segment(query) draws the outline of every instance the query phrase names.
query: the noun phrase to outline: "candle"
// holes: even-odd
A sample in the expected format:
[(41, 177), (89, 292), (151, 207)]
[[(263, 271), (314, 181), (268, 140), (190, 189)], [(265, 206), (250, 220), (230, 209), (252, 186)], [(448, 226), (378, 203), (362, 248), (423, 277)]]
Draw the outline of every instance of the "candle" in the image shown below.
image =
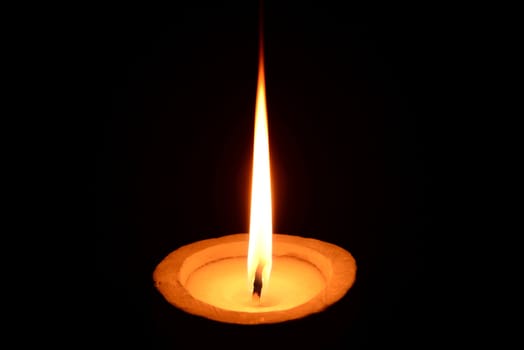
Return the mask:
[(251, 206), (249, 234), (236, 234), (196, 242), (179, 248), (168, 255), (157, 266), (153, 275), (156, 287), (169, 303), (187, 312), (221, 322), (244, 324), (276, 323), (303, 317), (323, 310), (343, 297), (354, 283), (356, 274), (356, 263), (352, 255), (341, 247), (315, 239), (291, 235), (273, 234), (272, 219), (270, 165), (262, 37), (260, 41), (259, 69), (255, 113), (255, 124), (251, 197)]
[(275, 323), (300, 318), (323, 310), (343, 297), (355, 281), (356, 271), (355, 260), (349, 252), (342, 248), (332, 244), (314, 239), (282, 234), (273, 234), (273, 267), (268, 285), (264, 288), (259, 302), (253, 300), (246, 276), (248, 234), (233, 234), (214, 239), (202, 240), (179, 248), (168, 255), (157, 266), (154, 273), (155, 285), (169, 303), (187, 312), (218, 321), (230, 323), (247, 324)]

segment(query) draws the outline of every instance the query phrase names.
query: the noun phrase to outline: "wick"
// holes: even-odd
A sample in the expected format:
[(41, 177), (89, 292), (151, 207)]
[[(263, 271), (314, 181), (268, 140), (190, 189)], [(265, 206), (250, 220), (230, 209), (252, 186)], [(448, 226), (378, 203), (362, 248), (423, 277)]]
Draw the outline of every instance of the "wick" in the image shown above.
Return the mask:
[(260, 302), (262, 287), (263, 286), (262, 279), (262, 275), (263, 265), (259, 264), (257, 267), (255, 274), (255, 277), (253, 285), (253, 292), (252, 297), (253, 295), (253, 301)]

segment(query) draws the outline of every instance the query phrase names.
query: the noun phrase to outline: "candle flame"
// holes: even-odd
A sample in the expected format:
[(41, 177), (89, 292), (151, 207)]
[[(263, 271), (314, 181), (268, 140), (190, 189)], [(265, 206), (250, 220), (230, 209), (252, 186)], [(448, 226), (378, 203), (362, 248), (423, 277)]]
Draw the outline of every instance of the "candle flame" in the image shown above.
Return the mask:
[(253, 163), (252, 174), (250, 220), (248, 253), (247, 266), (249, 287), (253, 289), (253, 284), (258, 270), (259, 276), (261, 271), (262, 283), (265, 288), (269, 281), (272, 264), (272, 207), (269, 148), (267, 114), (263, 52), (261, 39), (260, 48), (255, 115)]

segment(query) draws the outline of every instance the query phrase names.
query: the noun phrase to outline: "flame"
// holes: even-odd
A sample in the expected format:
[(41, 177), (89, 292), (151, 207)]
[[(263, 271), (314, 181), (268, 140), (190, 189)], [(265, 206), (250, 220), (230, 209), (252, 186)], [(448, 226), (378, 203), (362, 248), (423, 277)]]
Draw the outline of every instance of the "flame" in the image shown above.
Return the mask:
[(272, 264), (272, 208), (270, 166), (266, 100), (264, 65), (262, 45), (261, 39), (258, 73), (258, 79), (256, 101), (254, 136), (254, 143), (252, 177), (248, 256), (247, 262), (248, 280), (250, 288), (252, 289), (257, 269), (261, 269), (263, 286), (267, 287), (270, 276)]

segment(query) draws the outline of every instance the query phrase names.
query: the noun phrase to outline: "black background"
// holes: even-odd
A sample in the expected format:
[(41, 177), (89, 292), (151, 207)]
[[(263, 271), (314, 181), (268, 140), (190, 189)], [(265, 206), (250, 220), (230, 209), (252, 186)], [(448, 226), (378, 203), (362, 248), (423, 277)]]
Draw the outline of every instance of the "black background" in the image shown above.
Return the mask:
[(96, 97), (102, 103), (97, 116), (95, 193), (96, 199), (95, 277), (92, 283), (95, 321), (87, 325), (88, 337), (97, 344), (159, 346), (174, 348), (212, 346), (238, 348), (285, 343), (297, 348), (344, 348), (363, 349), (391, 346), (427, 348), (452, 331), (437, 319), (438, 297), (429, 268), (435, 235), (435, 203), (429, 199), (436, 176), (432, 168), (433, 143), (436, 137), (439, 92), (442, 87), (440, 37), (444, 30), (434, 9), (396, 6), (363, 9), (342, 3), (337, 5), (301, 3), (293, 6), (267, 1), (264, 6), (264, 25), (268, 116), (273, 187), (274, 232), (317, 238), (346, 248), (357, 259), (357, 282), (341, 301), (319, 314), (288, 323), (262, 326), (240, 326), (223, 324), (187, 314), (169, 305), (154, 288), (152, 274), (155, 267), (170, 251), (194, 241), (248, 231), (249, 189), (258, 57), (258, 2), (250, 2), (158, 8), (134, 5), (102, 11), (92, 24), (93, 62), (97, 68)]

